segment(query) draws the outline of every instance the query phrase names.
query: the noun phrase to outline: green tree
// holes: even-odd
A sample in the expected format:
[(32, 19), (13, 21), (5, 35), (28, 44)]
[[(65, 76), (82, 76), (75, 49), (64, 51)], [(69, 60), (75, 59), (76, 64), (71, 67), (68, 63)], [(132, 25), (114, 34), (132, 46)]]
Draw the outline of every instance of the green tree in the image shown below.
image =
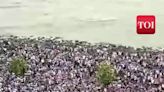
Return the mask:
[(24, 74), (27, 70), (27, 65), (26, 61), (22, 58), (16, 58), (18, 59), (13, 59), (15, 60), (11, 61), (9, 69), (10, 72), (15, 74), (17, 76), (23, 76)]
[(115, 80), (116, 80), (116, 76), (117, 78), (116, 74), (117, 75), (115, 70), (113, 66), (111, 65), (106, 64), (108, 63), (103, 63), (99, 65), (98, 68), (97, 73), (96, 71), (96, 76), (100, 83), (101, 83), (105, 86), (111, 83)]

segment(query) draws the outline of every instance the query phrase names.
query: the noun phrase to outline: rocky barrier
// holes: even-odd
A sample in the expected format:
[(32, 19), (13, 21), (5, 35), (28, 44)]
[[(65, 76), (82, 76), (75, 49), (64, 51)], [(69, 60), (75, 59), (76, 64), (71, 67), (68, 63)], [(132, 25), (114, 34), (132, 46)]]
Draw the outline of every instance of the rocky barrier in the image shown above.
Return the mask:
[[(14, 36), (6, 37), (1, 36), (0, 39), (0, 92), (164, 92), (164, 52), (159, 50), (154, 50), (150, 48), (139, 48), (135, 49), (131, 47), (121, 46), (105, 43), (93, 44), (83, 41), (79, 41), (63, 40), (59, 38), (46, 38), (42, 37), (34, 38), (22, 38)], [(118, 75), (117, 81), (114, 81), (113, 83), (106, 86), (102, 86), (96, 79), (95, 74), (97, 67), (102, 61), (108, 61), (108, 63), (112, 64), (117, 71)], [(25, 58), (27, 62), (29, 68), (23, 77), (18, 77), (10, 73), (8, 69), (10, 62), (15, 58), (20, 56)]]

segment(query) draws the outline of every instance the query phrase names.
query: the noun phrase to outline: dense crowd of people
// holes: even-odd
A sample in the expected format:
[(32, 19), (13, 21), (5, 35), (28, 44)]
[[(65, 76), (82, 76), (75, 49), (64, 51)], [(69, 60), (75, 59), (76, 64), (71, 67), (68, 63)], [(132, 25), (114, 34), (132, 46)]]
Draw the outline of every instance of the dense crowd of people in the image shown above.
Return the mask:
[[(105, 43), (92, 44), (85, 41), (81, 41), (63, 40), (60, 38), (46, 38), (42, 37), (34, 38), (27, 38), (23, 37), (23, 38), (15, 36), (5, 37), (1, 36), (0, 39), (0, 92), (164, 92), (164, 52), (159, 50), (154, 50), (150, 48), (138, 48), (136, 49), (131, 47), (121, 46)], [(106, 86), (102, 86), (96, 78), (96, 70), (98, 65), (104, 61), (113, 65), (117, 72), (118, 76), (117, 80)], [(13, 59), (18, 57), (23, 57), (27, 62), (28, 66), (28, 70), (24, 76), (17, 76), (14, 74), (9, 72), (8, 68), (10, 63)]]

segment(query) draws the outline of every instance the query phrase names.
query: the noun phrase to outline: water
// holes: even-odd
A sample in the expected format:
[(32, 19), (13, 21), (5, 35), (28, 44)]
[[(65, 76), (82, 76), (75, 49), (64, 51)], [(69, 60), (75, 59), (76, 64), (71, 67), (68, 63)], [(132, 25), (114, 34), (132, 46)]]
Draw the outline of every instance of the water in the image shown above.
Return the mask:
[[(71, 39), (84, 40), (92, 42), (107, 42), (137, 47), (144, 46), (160, 47), (164, 47), (164, 7), (164, 0), (93, 0), (37, 0), (1, 0), (0, 7), (0, 35), (8, 35), (12, 34), (22, 36), (28, 36), (32, 35), (37, 36), (59, 36), (65, 39)], [(156, 16), (157, 20), (157, 31), (155, 35), (137, 35), (135, 26), (136, 16), (142, 14), (152, 14)]]

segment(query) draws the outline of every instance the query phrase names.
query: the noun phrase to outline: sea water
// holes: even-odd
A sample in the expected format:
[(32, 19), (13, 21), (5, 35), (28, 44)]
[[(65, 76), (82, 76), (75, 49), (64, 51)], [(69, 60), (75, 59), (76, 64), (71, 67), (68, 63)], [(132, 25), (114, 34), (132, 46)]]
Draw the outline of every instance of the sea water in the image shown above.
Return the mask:
[[(95, 43), (96, 42), (107, 42), (115, 44), (120, 44), (128, 46), (141, 47), (141, 46), (156, 47), (164, 47), (164, 0), (0, 0), (0, 35), (7, 35), (30, 36), (48, 36), (46, 37), (52, 36), (54, 37), (59, 36), (64, 38), (62, 39), (75, 40), (82, 40), (91, 42)], [(156, 33), (153, 35), (138, 35), (136, 32), (136, 15), (155, 15), (157, 23), (156, 24)]]

